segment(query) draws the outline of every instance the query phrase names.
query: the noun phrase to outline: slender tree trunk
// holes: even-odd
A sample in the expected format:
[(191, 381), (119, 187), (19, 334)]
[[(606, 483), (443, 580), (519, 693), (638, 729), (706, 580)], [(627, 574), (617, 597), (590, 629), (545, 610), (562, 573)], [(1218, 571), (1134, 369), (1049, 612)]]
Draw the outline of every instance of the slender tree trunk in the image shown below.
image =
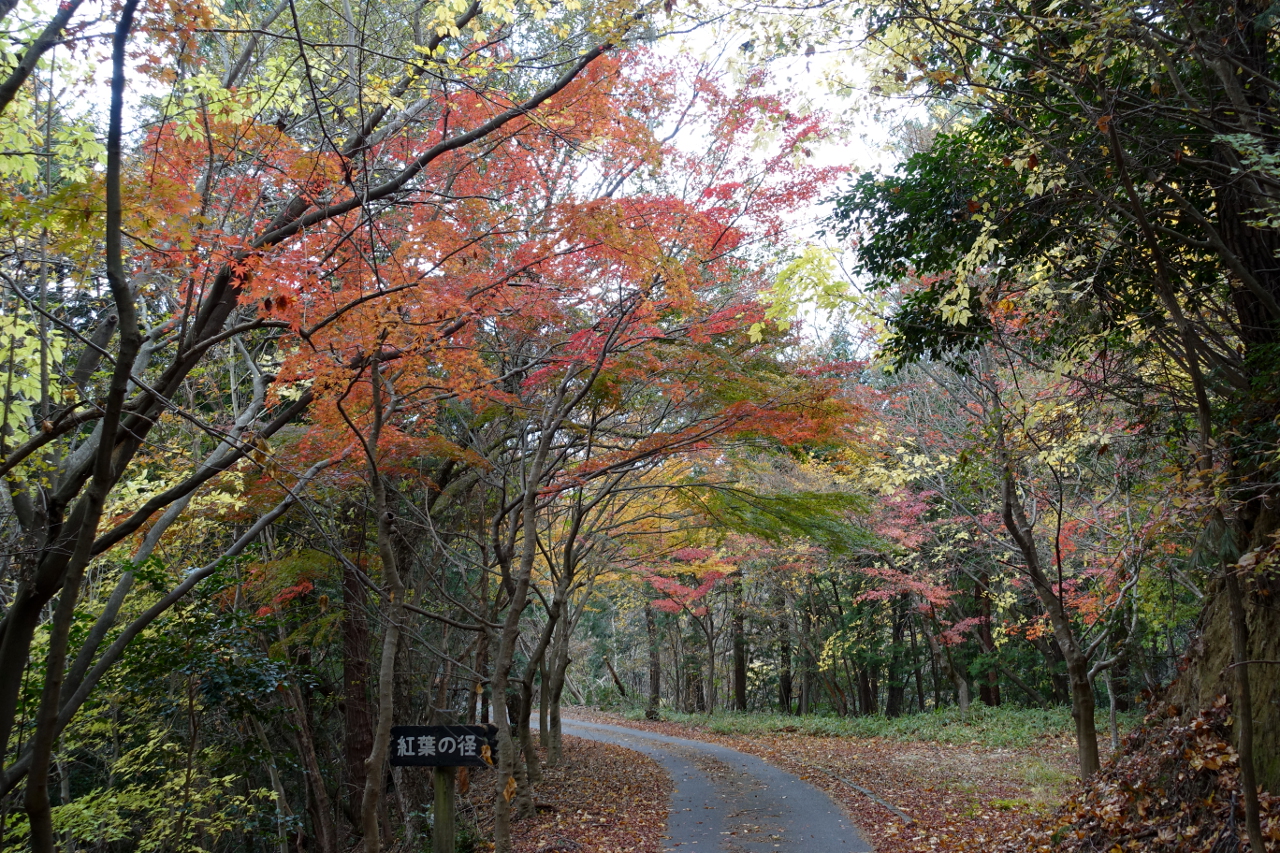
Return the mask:
[[(841, 658), (841, 663), (843, 668), (845, 679), (849, 689), (846, 695), (844, 714), (849, 715), (856, 716), (860, 715), (857, 700), (856, 690), (857, 686), (854, 670), (847, 655), (842, 653)], [(852, 694), (852, 701), (850, 702), (847, 697)]]
[(909, 625), (909, 633), (911, 644), (911, 654), (914, 670), (914, 677), (918, 705), (917, 712), (923, 713), (925, 709), (925, 697), (922, 674), (923, 666), (919, 657), (917, 640), (914, 620), (910, 620)]
[[(539, 784), (542, 779), (541, 767), (531, 730), (534, 683), (535, 674), (546, 672), (547, 656), (557, 636), (572, 575), (567, 571), (558, 584), (547, 613), (547, 621), (527, 662), (524, 676), (518, 683), (521, 699), (521, 710), (519, 726), (520, 741), (525, 758), (526, 777), (530, 785)], [(542, 730), (547, 726), (546, 702), (544, 698), (540, 705)], [(533, 796), (531, 788), (527, 793), (528, 809), (533, 810)], [(522, 810), (526, 797), (522, 796), (520, 802)], [(544, 734), (544, 743), (549, 738)], [(541, 692), (545, 698), (545, 687)]]
[(549, 451), (554, 416), (543, 422), (537, 448), (529, 462), (520, 508), (520, 549), (514, 577), (510, 577), (510, 597), (498, 641), (491, 684), (494, 721), (498, 729), (498, 751), (494, 830), (494, 853), (510, 853), (511, 845), (510, 829), (512, 802), (521, 786), (516, 776), (524, 776), (524, 767), (519, 763), (507, 705), (511, 671), (520, 631), (520, 620), (527, 605), (533, 567), (537, 558), (537, 494)]
[(294, 813), (288, 802), (287, 795), (275, 760), (270, 742), (264, 729), (259, 720), (251, 716), (247, 720), (248, 725), (255, 733), (266, 757), (266, 768), (276, 800), (277, 836), (280, 853), (288, 853), (288, 844), (289, 836), (285, 828), (292, 820)]
[[(533, 698), (531, 689), (521, 685), (522, 700), (521, 705), (521, 716), (519, 728), (521, 747), (525, 760), (526, 777), (530, 786), (539, 784), (542, 780), (541, 766), (533, 736), (531, 724), (533, 709)], [(532, 803), (532, 790), (528, 796)]]
[(700, 713), (707, 711), (706, 696), (703, 680), (704, 676), (703, 666), (704, 662), (697, 647), (707, 638), (695, 618), (690, 617), (690, 623), (686, 625), (687, 635), (683, 647), (685, 652), (683, 664), (685, 683), (685, 710), (689, 713)]
[(1246, 827), (1252, 853), (1265, 853), (1265, 843), (1261, 832), (1254, 762), (1253, 731), (1253, 708), (1248, 669), (1248, 630), (1240, 585), (1233, 567), (1224, 572), (1232, 626), (1234, 666), (1237, 684), (1237, 696), (1233, 711), (1237, 722), (1240, 777), (1245, 811)]
[(622, 697), (627, 697), (627, 692), (625, 686), (618, 675), (608, 656), (604, 656), (603, 662), (617, 689)]
[[(433, 713), (444, 713), (448, 718), (447, 723), (456, 723), (456, 717), (450, 709), (449, 692), (453, 677), (454, 663), (453, 658), (446, 658), (443, 663), (436, 691)], [(441, 647), (447, 649), (447, 625), (446, 632), (441, 641)]]
[[(342, 580), (344, 607), (341, 630), (343, 651), (341, 704), (344, 721), (343, 743), (345, 760), (343, 789), (340, 799), (351, 823), (359, 828), (359, 805), (365, 786), (365, 760), (371, 753), (373, 740), (371, 712), (368, 699), (370, 640), (366, 614), (367, 600), (366, 590), (356, 574), (356, 568), (344, 562)], [(353, 532), (353, 536), (363, 537), (363, 532)]]
[(808, 716), (812, 711), (811, 705), (813, 698), (813, 657), (811, 649), (812, 621), (811, 596), (807, 596), (801, 610), (801, 670), (800, 677), (801, 685), (798, 712), (800, 716)]
[[(979, 624), (978, 636), (984, 652), (990, 659), (996, 655), (992, 632), (992, 606), (988, 572), (978, 574), (976, 594), (978, 600)], [(1000, 705), (1001, 700), (997, 667), (994, 663), (988, 663), (985, 682), (979, 685), (980, 698), (983, 703), (992, 707)]]
[(1044, 658), (1052, 689), (1054, 701), (1061, 703), (1070, 702), (1071, 697), (1069, 681), (1064, 674), (1065, 662), (1061, 650), (1056, 643), (1051, 643), (1043, 637), (1037, 637), (1032, 643)]
[(904, 638), (907, 619), (908, 597), (904, 594), (893, 601), (892, 606), (891, 651), (889, 665), (889, 675), (890, 681), (887, 693), (886, 710), (886, 717), (898, 717), (904, 713), (906, 701), (906, 675), (904, 663)]
[(489, 662), (490, 647), (493, 641), (492, 636), (487, 629), (479, 644), (476, 655), (475, 670), (478, 675), (478, 679), (475, 686), (474, 704), (476, 708), (475, 718), (481, 725), (490, 723), (489, 712), (489, 701), (488, 689), (486, 681)]
[(1103, 674), (1109, 702), (1109, 726), (1113, 761), (1120, 748), (1120, 742), (1118, 726), (1116, 693), (1114, 689), (1112, 671), (1108, 670)]
[(128, 460), (139, 444), (126, 433), (117, 449), (131, 375), (142, 341), (133, 294), (125, 274), (122, 249), (122, 118), (125, 87), (125, 55), (138, 0), (126, 0), (116, 15), (112, 43), (112, 71), (105, 179), (105, 261), (107, 279), (121, 324), (121, 341), (107, 396), (99, 405), (103, 414), (96, 430), (101, 439), (93, 457), (90, 483), (72, 510), (69, 527), (41, 549), (33, 586), (23, 582), (0, 628), (0, 760), (7, 756), (17, 692), (29, 655), (31, 639), (41, 611), (57, 589), (61, 590), (50, 627), (40, 700), (36, 714), (31, 763), (24, 801), (29, 820), (30, 842), (34, 853), (54, 853), (55, 847), (48, 790), (49, 775), (60, 707), (72, 624), (81, 583), (108, 494), (121, 475), (117, 460)]
[(386, 819), (383, 799), (393, 719), (396, 663), (405, 611), (403, 606), (405, 591), (395, 552), (393, 527), (394, 517), (388, 498), (386, 484), (378, 468), (379, 439), (384, 411), (383, 389), (379, 365), (371, 369), (373, 425), (367, 446), (369, 474), (377, 518), (377, 541), (386, 593), (384, 629), (378, 675), (377, 707), (372, 747), (365, 765), (365, 784), (361, 807), (361, 825), (364, 835), (364, 853), (380, 853), (384, 844), (383, 830)]
[(397, 604), (387, 608), (388, 624), (384, 632), (379, 667), (378, 702), (372, 749), (365, 765), (365, 786), (361, 809), (361, 826), (364, 836), (364, 853), (380, 853), (383, 845), (382, 822), (383, 797), (394, 701), (395, 660), (398, 649), (401, 631), (399, 625), (403, 618), (403, 611)]
[(287, 690), (286, 695), (297, 733), (300, 754), (308, 780), (308, 789), (312, 792), (313, 816), (316, 831), (319, 853), (338, 853), (339, 845), (333, 818), (333, 810), (316, 751), (305, 703), (300, 688), (292, 683)]
[(563, 693), (567, 682), (567, 669), (571, 661), (569, 657), (568, 636), (571, 630), (567, 619), (558, 626), (558, 633), (551, 661), (550, 672), (548, 721), (550, 738), (548, 746), (547, 761), (549, 766), (557, 767), (563, 758), (561, 709)]
[(858, 668), (858, 697), (861, 714), (867, 716), (875, 714), (876, 710), (872, 696), (869, 676), (865, 668)]
[(495, 853), (509, 853), (511, 844), (510, 835), (511, 810), (517, 787), (516, 772), (517, 756), (508, 707), (507, 687), (519, 630), (519, 619), (527, 603), (529, 577), (521, 571), (515, 582), (515, 594), (505, 617), (494, 662), (494, 672), (491, 682), (491, 695), (493, 718), (498, 730), (498, 752), (494, 827)]
[(1093, 686), (1089, 676), (1088, 659), (1080, 648), (1068, 613), (1059, 593), (1041, 567), (1039, 552), (1015, 489), (1012, 472), (1007, 461), (1003, 479), (1003, 517), (1005, 526), (1021, 552), (1037, 595), (1048, 613), (1058, 645), (1066, 661), (1072, 700), (1072, 713), (1076, 726), (1077, 744), (1081, 779), (1087, 779), (1099, 770), (1100, 762), (1097, 740)]
[(708, 674), (706, 691), (707, 693), (705, 710), (709, 713), (714, 713), (718, 703), (717, 674), (716, 659), (715, 634), (712, 629), (713, 614), (709, 605), (706, 617), (707, 621), (705, 631), (707, 647), (707, 654)]
[(732, 618), (733, 668), (733, 706), (736, 711), (743, 712), (747, 711), (747, 649), (745, 633), (745, 607), (743, 587), (744, 581), (740, 574), (734, 582), (734, 610)]
[(787, 615), (785, 595), (778, 589), (773, 599), (775, 612), (779, 614), (777, 624), (779, 643), (779, 709), (785, 714), (791, 714), (792, 700), (791, 637), (790, 624)]
[(649, 670), (649, 680), (648, 701), (645, 714), (647, 720), (659, 720), (661, 668), (661, 661), (659, 635), (656, 625), (656, 617), (651, 603), (646, 601), (644, 609), (648, 644)]
[(539, 738), (540, 744), (544, 750), (549, 749), (551, 741), (551, 736), (549, 724), (549, 667), (545, 654), (538, 664), (538, 688), (539, 724)]
[(951, 681), (955, 688), (957, 697), (957, 702), (963, 715), (967, 713), (970, 702), (970, 695), (967, 681), (954, 665), (949, 650), (943, 648), (941, 641), (928, 626), (922, 625), (922, 632), (930, 650), (935, 668)]

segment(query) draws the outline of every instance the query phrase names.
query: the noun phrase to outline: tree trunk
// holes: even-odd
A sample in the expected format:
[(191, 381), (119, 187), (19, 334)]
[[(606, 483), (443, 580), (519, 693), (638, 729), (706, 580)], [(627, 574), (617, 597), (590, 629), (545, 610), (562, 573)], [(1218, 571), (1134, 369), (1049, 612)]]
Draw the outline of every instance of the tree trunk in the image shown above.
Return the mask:
[(791, 646), (790, 623), (786, 615), (786, 602), (783, 594), (779, 589), (774, 596), (775, 612), (779, 613), (777, 625), (779, 644), (779, 702), (780, 710), (785, 714), (791, 714), (792, 696), (792, 676), (791, 661), (792, 651)]
[(1061, 650), (1056, 643), (1051, 643), (1043, 637), (1038, 637), (1034, 640), (1030, 641), (1041, 654), (1045, 661), (1055, 702), (1062, 703), (1070, 702), (1070, 686), (1064, 671), (1065, 663)]
[(701, 618), (696, 620), (698, 625), (703, 631), (706, 643), (707, 676), (704, 703), (704, 710), (709, 713), (714, 713), (718, 704), (718, 695), (715, 634), (712, 609), (708, 605), (704, 623)]
[(569, 639), (573, 627), (570, 620), (561, 620), (557, 627), (557, 632), (553, 646), (550, 669), (550, 689), (548, 719), (550, 738), (547, 761), (549, 766), (557, 766), (563, 758), (561, 710), (563, 692), (567, 683), (567, 669), (571, 661), (569, 657)]
[(372, 750), (372, 723), (368, 698), (370, 641), (366, 616), (367, 598), (366, 590), (355, 572), (355, 567), (344, 563), (342, 577), (344, 604), (342, 626), (343, 660), (341, 704), (344, 722), (343, 744), (345, 763), (340, 801), (348, 819), (359, 829), (359, 805), (365, 786), (365, 760)]
[(659, 635), (656, 625), (656, 617), (651, 604), (647, 600), (644, 608), (648, 646), (649, 673), (648, 700), (645, 713), (646, 720), (659, 720), (661, 661)]
[(812, 712), (813, 690), (813, 657), (811, 647), (812, 621), (811, 598), (807, 595), (801, 611), (801, 686), (798, 713), (802, 716), (807, 716)]
[(954, 665), (949, 650), (943, 648), (940, 640), (928, 626), (922, 624), (922, 633), (930, 650), (934, 666), (939, 671), (952, 682), (956, 690), (957, 701), (962, 714), (967, 714), (970, 701), (970, 695), (967, 682)]
[[(494, 853), (510, 853), (511, 845), (510, 826), (512, 801), (521, 785), (516, 776), (524, 776), (523, 766), (519, 763), (507, 705), (511, 671), (520, 631), (519, 623), (527, 604), (532, 571), (537, 558), (537, 492), (549, 451), (553, 425), (559, 422), (550, 415), (544, 422), (537, 448), (529, 462), (526, 483), (520, 506), (520, 529), (523, 533), (520, 543), (519, 559), (512, 578), (510, 564), (504, 564), (504, 581), (509, 582), (510, 596), (498, 640), (491, 683), (494, 721), (498, 728), (498, 753), (494, 816)], [(526, 805), (532, 809), (532, 801)]]
[[(556, 588), (553, 599), (547, 610), (547, 621), (527, 662), (524, 676), (518, 683), (521, 699), (521, 710), (518, 729), (527, 772), (526, 776), (530, 785), (539, 784), (542, 779), (541, 769), (531, 730), (533, 706), (534, 677), (539, 673), (545, 674), (547, 669), (547, 653), (552, 647), (557, 636), (572, 575), (567, 570)], [(540, 702), (541, 724), (540, 729), (544, 743), (548, 742), (549, 737), (545, 730), (549, 724), (545, 684), (540, 691), (542, 698)], [(532, 810), (532, 789), (528, 793), (528, 808)], [(523, 808), (523, 796), (520, 802)]]
[[(996, 654), (992, 632), (992, 605), (988, 573), (982, 572), (978, 576), (975, 594), (977, 598), (979, 616), (978, 635), (984, 654), (992, 659)], [(979, 685), (980, 698), (983, 703), (992, 707), (999, 706), (1001, 702), (998, 672), (997, 667), (993, 662), (988, 662), (985, 682)]]
[(1117, 700), (1111, 670), (1106, 670), (1103, 675), (1109, 702), (1109, 727), (1112, 753), (1113, 757), (1120, 751), (1120, 741), (1117, 714)]
[(382, 850), (383, 798), (391, 729), (393, 721), (395, 662), (398, 649), (404, 610), (399, 604), (391, 603), (387, 610), (387, 626), (384, 632), (379, 670), (377, 714), (371, 751), (365, 763), (365, 785), (361, 805), (361, 826), (364, 836), (364, 853), (378, 853)]
[(385, 624), (379, 669), (377, 713), (372, 746), (365, 765), (365, 784), (361, 807), (361, 824), (364, 835), (364, 853), (380, 853), (384, 840), (382, 836), (386, 819), (383, 799), (393, 717), (396, 662), (405, 614), (404, 606), (405, 590), (399, 569), (394, 544), (393, 524), (395, 517), (389, 502), (385, 482), (379, 470), (377, 457), (384, 407), (380, 367), (375, 365), (371, 371), (373, 425), (367, 446), (370, 455), (367, 461), (377, 520), (377, 543), (382, 565), (382, 577), (386, 594), (384, 614)]
[(537, 690), (539, 711), (539, 736), (540, 744), (544, 750), (549, 749), (551, 740), (549, 717), (549, 692), (548, 688), (549, 668), (545, 654), (538, 664), (538, 686)]
[(305, 703), (300, 688), (295, 684), (290, 684), (286, 691), (286, 697), (297, 732), (300, 756), (308, 779), (308, 788), (312, 793), (312, 817), (316, 832), (319, 853), (337, 853), (340, 849), (336, 830), (333, 820), (333, 810), (317, 754)]
[(1100, 766), (1095, 716), (1095, 703), (1092, 683), (1089, 677), (1089, 661), (1080, 648), (1064, 603), (1041, 566), (1038, 549), (1015, 489), (1012, 472), (1006, 464), (1003, 480), (1003, 518), (1005, 526), (1021, 552), (1036, 592), (1049, 615), (1057, 643), (1066, 661), (1072, 701), (1072, 715), (1075, 721), (1080, 777), (1085, 780), (1097, 772)]
[(891, 652), (889, 664), (889, 684), (886, 703), (886, 716), (891, 718), (901, 716), (904, 712), (907, 680), (904, 663), (904, 638), (908, 613), (907, 614), (908, 597), (904, 594), (893, 601), (892, 607)]
[(733, 709), (744, 713), (747, 709), (747, 649), (745, 633), (745, 605), (743, 588), (744, 580), (740, 574), (734, 584), (734, 610), (732, 619), (733, 667)]
[(604, 656), (603, 662), (617, 689), (622, 697), (627, 697), (627, 692), (625, 686), (618, 675), (608, 656)]
[(918, 705), (917, 712), (923, 713), (925, 709), (925, 697), (922, 673), (923, 665), (919, 657), (917, 640), (914, 620), (910, 620), (908, 624), (911, 647), (911, 655), (914, 671), (914, 677)]
[[(1199, 636), (1188, 651), (1185, 668), (1170, 688), (1167, 699), (1189, 715), (1209, 706), (1221, 695), (1238, 695), (1237, 667), (1231, 666), (1235, 659), (1234, 621), (1224, 579), (1217, 579), (1206, 592), (1206, 602), (1199, 621)], [(1275, 664), (1261, 664), (1250, 672), (1260, 672), (1263, 676), (1250, 680), (1253, 716), (1254, 779), (1263, 790), (1280, 791), (1280, 679)], [(1255, 572), (1241, 592), (1241, 601), (1246, 627), (1243, 660), (1280, 661), (1280, 610), (1271, 603), (1280, 600), (1280, 577), (1271, 572)], [(1266, 545), (1275, 524), (1265, 523), (1255, 528), (1249, 544), (1253, 548)], [(1238, 718), (1240, 709), (1232, 708)]]
[(1237, 721), (1240, 776), (1245, 812), (1247, 833), (1253, 853), (1265, 853), (1265, 843), (1260, 829), (1258, 792), (1254, 769), (1253, 723), (1253, 707), (1248, 670), (1248, 631), (1239, 582), (1233, 568), (1224, 572), (1232, 625), (1234, 665), (1237, 683), (1237, 699), (1233, 709)]
[(531, 817), (534, 813), (533, 786), (541, 781), (541, 770), (531, 732), (532, 705), (530, 692), (526, 690), (523, 682), (517, 685), (520, 691), (509, 696), (510, 710), (514, 718), (515, 734), (523, 761), (517, 760), (516, 766), (517, 770), (516, 815), (520, 818)]

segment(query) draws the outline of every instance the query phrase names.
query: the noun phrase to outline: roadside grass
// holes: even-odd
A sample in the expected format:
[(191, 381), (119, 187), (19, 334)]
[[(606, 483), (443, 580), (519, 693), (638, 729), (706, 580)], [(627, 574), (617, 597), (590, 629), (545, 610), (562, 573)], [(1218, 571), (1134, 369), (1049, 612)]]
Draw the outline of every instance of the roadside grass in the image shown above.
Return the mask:
[(1029, 795), (1029, 804), (1035, 811), (1046, 812), (1060, 804), (1062, 793), (1068, 785), (1077, 779), (1076, 774), (1060, 764), (1048, 761), (1038, 756), (1029, 756), (1020, 762), (1019, 769), (1025, 781)]
[[(1074, 726), (1068, 707), (1044, 709), (1004, 705), (993, 708), (975, 702), (963, 716), (954, 705), (933, 711), (888, 718), (880, 715), (859, 717), (801, 716), (754, 712), (681, 713), (663, 709), (662, 719), (724, 735), (762, 735), (783, 732), (829, 737), (870, 738), (875, 737), (906, 742), (929, 742), (958, 745), (976, 745), (992, 749), (1027, 749), (1046, 739), (1074, 737)], [(1121, 716), (1120, 731), (1126, 732), (1138, 724), (1142, 714), (1135, 712)], [(1060, 780), (1047, 778), (1031, 781), (1034, 787), (1055, 787)], [(643, 711), (636, 710), (626, 714), (629, 719), (643, 720)], [(1051, 768), (1046, 765), (1029, 775), (1042, 775)], [(1105, 717), (1099, 717), (1100, 729), (1105, 727)]]

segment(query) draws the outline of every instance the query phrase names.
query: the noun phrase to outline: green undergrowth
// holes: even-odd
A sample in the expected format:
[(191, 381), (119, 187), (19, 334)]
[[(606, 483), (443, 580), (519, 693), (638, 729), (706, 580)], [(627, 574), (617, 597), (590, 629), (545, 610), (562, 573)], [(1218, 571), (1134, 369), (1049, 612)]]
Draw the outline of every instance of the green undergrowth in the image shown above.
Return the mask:
[[(889, 718), (882, 716), (847, 717), (829, 716), (800, 716), (754, 712), (680, 713), (663, 709), (662, 719), (725, 735), (760, 735), (782, 732), (794, 732), (815, 736), (861, 738), (879, 737), (893, 740), (977, 745), (989, 748), (1028, 748), (1045, 739), (1075, 735), (1069, 708), (1059, 707), (1045, 709), (1004, 706), (993, 708), (975, 703), (964, 716), (953, 706), (932, 711)], [(1125, 733), (1140, 721), (1140, 714), (1121, 715), (1120, 730)], [(1100, 741), (1106, 741), (1106, 716), (1098, 715)], [(630, 719), (643, 719), (643, 711), (627, 713)]]

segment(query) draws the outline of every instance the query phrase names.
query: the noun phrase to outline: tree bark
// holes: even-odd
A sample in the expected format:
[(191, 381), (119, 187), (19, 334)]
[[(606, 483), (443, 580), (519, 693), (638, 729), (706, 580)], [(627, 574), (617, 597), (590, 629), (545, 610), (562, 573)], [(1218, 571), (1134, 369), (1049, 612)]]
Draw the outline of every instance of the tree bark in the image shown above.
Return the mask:
[(549, 694), (548, 685), (550, 668), (545, 654), (538, 664), (538, 680), (539, 732), (539, 739), (541, 747), (545, 750), (550, 747), (551, 738), (549, 718)]
[(1080, 648), (1065, 605), (1042, 568), (1036, 542), (1017, 495), (1010, 464), (1006, 459), (1003, 477), (1002, 514), (1005, 526), (1021, 552), (1029, 576), (1039, 598), (1049, 615), (1056, 641), (1066, 661), (1072, 701), (1072, 715), (1075, 721), (1080, 777), (1085, 780), (1097, 772), (1100, 766), (1095, 716), (1095, 703), (1092, 683), (1089, 677), (1088, 659)]
[(807, 595), (801, 610), (801, 685), (798, 712), (802, 717), (810, 714), (812, 710), (814, 680), (813, 676), (814, 664), (811, 640), (813, 628), (812, 602), (811, 595)]
[(659, 634), (657, 630), (655, 613), (650, 602), (646, 601), (644, 608), (648, 646), (649, 671), (648, 676), (648, 699), (645, 715), (648, 720), (659, 720), (661, 674), (661, 662)]
[(790, 623), (786, 615), (786, 603), (784, 594), (778, 589), (773, 598), (775, 609), (778, 614), (777, 627), (779, 642), (779, 706), (783, 714), (791, 714), (793, 690), (791, 660), (792, 655)]
[[(978, 634), (984, 653), (990, 658), (994, 658), (996, 652), (992, 632), (992, 605), (989, 584), (989, 574), (984, 571), (978, 575), (975, 593), (978, 601), (979, 622)], [(980, 698), (983, 703), (992, 707), (999, 706), (1001, 702), (999, 680), (997, 667), (992, 661), (987, 664), (986, 680), (979, 685)]]
[[(125, 275), (122, 248), (122, 132), (126, 50), (138, 1), (125, 0), (116, 20), (112, 40), (112, 62), (105, 184), (105, 261), (108, 283), (121, 323), (121, 344), (98, 429), (99, 443), (93, 454), (89, 485), (76, 504), (68, 531), (57, 534), (57, 546), (50, 551), (47, 543), (36, 570), (37, 583), (29, 586), (25, 601), (14, 601), (2, 623), (4, 636), (0, 643), (0, 669), (26, 669), (33, 632), (43, 606), (60, 586), (61, 591), (50, 627), (43, 683), (32, 744), (32, 758), (24, 801), (29, 820), (30, 842), (34, 853), (54, 853), (55, 845), (48, 792), (49, 773), (58, 720), (72, 623), (81, 583), (108, 494), (122, 473), (115, 464), (117, 435), (124, 424), (123, 409), (135, 360), (141, 348), (141, 335), (134, 299)], [(6, 756), (13, 719), (9, 694), (0, 698), (0, 759)], [(6, 678), (20, 680), (22, 672), (9, 672)], [(20, 622), (26, 622), (20, 634), (13, 630)], [(26, 604), (24, 620), (20, 604)], [(130, 455), (120, 448), (124, 459)], [(62, 513), (59, 507), (50, 516)]]
[(1233, 710), (1237, 722), (1240, 777), (1244, 804), (1246, 828), (1252, 853), (1265, 853), (1265, 843), (1260, 827), (1258, 793), (1254, 767), (1253, 708), (1248, 669), (1248, 630), (1239, 581), (1233, 568), (1224, 571), (1226, 590), (1231, 614), (1234, 663), (1237, 685), (1237, 699)]
[(922, 673), (923, 665), (919, 657), (916, 633), (914, 621), (909, 621), (909, 633), (911, 644), (911, 654), (914, 671), (914, 677), (918, 706), (916, 710), (922, 714), (925, 710), (925, 696)]
[(740, 574), (734, 581), (734, 610), (732, 618), (733, 670), (733, 709), (744, 713), (747, 709), (747, 649), (745, 633), (745, 604), (743, 590), (743, 579)]
[(521, 786), (516, 777), (525, 775), (519, 763), (507, 705), (511, 672), (520, 631), (520, 620), (529, 602), (529, 589), (533, 568), (538, 556), (537, 544), (538, 492), (543, 476), (555, 427), (564, 416), (564, 395), (568, 388), (562, 383), (558, 398), (542, 423), (536, 448), (528, 461), (519, 508), (520, 551), (513, 571), (510, 562), (503, 564), (504, 583), (509, 589), (508, 605), (498, 638), (491, 684), (494, 721), (498, 728), (498, 755), (494, 815), (494, 853), (510, 853), (511, 845), (510, 829), (512, 802)]
[[(344, 562), (342, 572), (344, 607), (341, 629), (343, 658), (341, 704), (344, 722), (343, 739), (345, 770), (340, 800), (349, 819), (356, 828), (360, 827), (359, 808), (366, 782), (365, 760), (371, 753), (373, 741), (371, 709), (368, 700), (370, 640), (367, 618), (367, 593), (356, 572), (358, 567)], [(363, 538), (363, 531), (353, 527), (352, 536)]]
[(561, 708), (563, 694), (567, 681), (567, 669), (571, 662), (568, 643), (571, 626), (567, 619), (560, 623), (554, 645), (550, 669), (550, 678), (548, 720), (550, 739), (548, 746), (548, 766), (558, 766), (563, 757)]
[(378, 449), (385, 403), (379, 365), (374, 365), (371, 371), (373, 426), (366, 447), (367, 461), (377, 520), (377, 541), (386, 596), (384, 629), (379, 667), (377, 712), (372, 746), (365, 764), (365, 785), (361, 805), (361, 825), (364, 836), (364, 853), (380, 853), (383, 846), (382, 830), (385, 821), (383, 799), (393, 717), (396, 662), (405, 614), (404, 606), (405, 589), (399, 569), (394, 543), (393, 523), (395, 517), (390, 505), (385, 481), (378, 467)]
[(603, 662), (617, 689), (622, 697), (627, 697), (627, 692), (625, 686), (619, 677), (608, 656), (603, 656)]
[(859, 668), (857, 673), (858, 685), (858, 699), (860, 711), (863, 716), (874, 715), (877, 711), (872, 694), (870, 679), (866, 668)]
[(339, 853), (339, 843), (333, 819), (333, 810), (316, 751), (306, 707), (301, 691), (295, 683), (287, 688), (286, 695), (298, 736), (299, 750), (308, 779), (308, 788), (312, 793), (313, 816), (319, 853)]
[(900, 716), (904, 713), (907, 679), (904, 664), (904, 639), (906, 628), (908, 599), (905, 594), (896, 598), (892, 604), (891, 652), (889, 664), (889, 673), (890, 681), (887, 694), (885, 715), (891, 718)]
[[(929, 627), (922, 624), (922, 633), (930, 650), (934, 666), (939, 671), (952, 682), (956, 690), (958, 704), (963, 715), (967, 713), (970, 702), (970, 695), (967, 682), (961, 673), (957, 670), (949, 653), (942, 645), (941, 641)], [(922, 607), (927, 608), (932, 607), (925, 602), (917, 601)]]

